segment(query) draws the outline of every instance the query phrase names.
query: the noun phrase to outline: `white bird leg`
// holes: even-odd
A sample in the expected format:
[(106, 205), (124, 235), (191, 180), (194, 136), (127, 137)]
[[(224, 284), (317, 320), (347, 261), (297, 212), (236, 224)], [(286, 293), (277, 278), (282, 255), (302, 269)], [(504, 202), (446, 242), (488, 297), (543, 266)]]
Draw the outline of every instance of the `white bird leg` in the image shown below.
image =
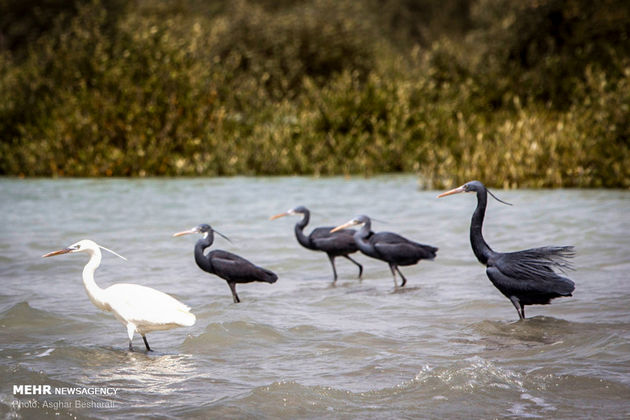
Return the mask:
[(133, 351), (132, 342), (133, 336), (136, 329), (136, 326), (132, 323), (128, 323), (127, 326), (127, 331), (129, 339), (129, 350), (132, 351)]
[(393, 276), (393, 280), (394, 282), (395, 288), (398, 288), (398, 286), (397, 282), (395, 269), (394, 265), (390, 264), (389, 265), (390, 269)]

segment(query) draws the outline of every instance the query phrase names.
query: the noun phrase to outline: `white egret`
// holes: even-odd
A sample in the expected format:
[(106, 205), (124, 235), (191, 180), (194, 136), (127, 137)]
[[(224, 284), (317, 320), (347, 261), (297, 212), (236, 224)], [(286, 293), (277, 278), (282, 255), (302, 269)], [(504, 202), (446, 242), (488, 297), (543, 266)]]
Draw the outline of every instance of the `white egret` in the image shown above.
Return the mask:
[(112, 312), (117, 319), (126, 326), (129, 339), (129, 349), (133, 352), (132, 341), (134, 333), (138, 332), (143, 338), (147, 351), (151, 351), (145, 335), (153, 331), (166, 330), (181, 326), (193, 326), (197, 318), (190, 311), (189, 307), (167, 294), (145, 286), (134, 284), (119, 283), (103, 289), (98, 286), (94, 279), (94, 272), (99, 267), (102, 257), (100, 249), (103, 249), (121, 258), (126, 259), (116, 253), (89, 240), (82, 240), (66, 248), (48, 253), (41, 257), (47, 257), (69, 253), (85, 252), (91, 257), (83, 270), (83, 282), (88, 296), (94, 305), (105, 311)]

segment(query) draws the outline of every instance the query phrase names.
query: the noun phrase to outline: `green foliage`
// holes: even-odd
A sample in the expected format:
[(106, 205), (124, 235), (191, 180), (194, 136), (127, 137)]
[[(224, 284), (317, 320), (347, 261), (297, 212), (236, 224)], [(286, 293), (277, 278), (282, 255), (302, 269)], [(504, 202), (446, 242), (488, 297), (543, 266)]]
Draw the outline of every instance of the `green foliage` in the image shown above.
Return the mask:
[(573, 93), (584, 81), (586, 67), (596, 66), (608, 72), (614, 77), (623, 77), (617, 66), (619, 59), (630, 57), (630, 9), (626, 0), (604, 0), (595, 2), (583, 0), (516, 1), (510, 0), (479, 0), (472, 11), (482, 28), (473, 34), (475, 41), (483, 47), (482, 61), (491, 62), (493, 73), (504, 73), (502, 89), (513, 91), (519, 97), (550, 103), (555, 107), (566, 109), (574, 102)]
[[(174, 0), (154, 3), (80, 2), (56, 14), (55, 23), (37, 40), (1, 48), (0, 54), (0, 124), (0, 174), (28, 176), (101, 176), (283, 174), (368, 174), (399, 172), (418, 172), (426, 187), (449, 187), (475, 178), (502, 187), (630, 187), (630, 64), (627, 10), (618, 12), (619, 0), (605, 0), (597, 9), (585, 0), (543, 0), (531, 3), (502, 0), (462, 0), (413, 2), (401, 0), (355, 2), (334, 0), (205, 2)], [(11, 33), (4, 21), (0, 35)]]

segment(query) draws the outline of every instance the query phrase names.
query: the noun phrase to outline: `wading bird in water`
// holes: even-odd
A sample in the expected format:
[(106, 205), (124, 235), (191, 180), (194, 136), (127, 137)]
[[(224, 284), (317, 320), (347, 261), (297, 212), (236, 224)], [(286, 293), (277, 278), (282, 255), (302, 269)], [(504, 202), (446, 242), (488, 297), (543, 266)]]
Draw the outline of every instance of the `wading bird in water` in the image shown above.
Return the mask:
[(485, 241), (482, 234), (482, 228), (487, 202), (487, 194), (490, 193), (496, 200), (509, 205), (496, 197), (479, 181), (471, 181), (461, 186), (438, 195), (438, 198), (464, 192), (475, 192), (477, 197), (477, 206), (473, 214), (470, 227), (470, 239), (473, 251), (479, 262), (487, 266), (486, 273), (490, 280), (499, 291), (510, 300), (516, 309), (520, 319), (525, 319), (525, 305), (542, 304), (549, 304), (552, 299), (563, 296), (571, 296), (575, 286), (573, 281), (554, 272), (553, 267), (563, 270), (572, 268), (566, 259), (574, 256), (574, 250), (572, 246), (534, 248), (516, 252), (504, 253), (493, 251)]
[(354, 234), (354, 239), (360, 251), (366, 255), (386, 262), (388, 263), (393, 276), (395, 286), (397, 287), (396, 272), (401, 276), (402, 282), (400, 286), (404, 287), (407, 281), (398, 266), (403, 266), (416, 265), (421, 259), (433, 260), (436, 256), (438, 248), (428, 245), (421, 244), (407, 239), (395, 233), (387, 232), (381, 232), (375, 233), (371, 231), (371, 221), (369, 217), (364, 215), (360, 215), (346, 223), (335, 228), (330, 232), (335, 232), (356, 225), (362, 225), (361, 229)]
[(119, 283), (103, 289), (96, 284), (94, 278), (94, 272), (99, 267), (102, 257), (100, 249), (105, 250), (121, 258), (126, 259), (116, 253), (89, 240), (82, 240), (63, 249), (45, 254), (41, 257), (49, 257), (63, 254), (85, 252), (91, 257), (83, 270), (83, 282), (89, 298), (95, 306), (102, 310), (112, 312), (117, 319), (126, 326), (129, 340), (129, 350), (133, 351), (132, 342), (134, 333), (138, 332), (143, 338), (147, 351), (152, 351), (146, 338), (146, 334), (153, 331), (166, 330), (177, 327), (194, 325), (196, 318), (190, 311), (189, 307), (167, 294), (143, 285)]
[(234, 303), (239, 303), (240, 300), (236, 292), (236, 283), (262, 282), (269, 283), (275, 283), (278, 278), (276, 274), (271, 271), (253, 264), (247, 260), (239, 256), (229, 252), (221, 250), (214, 250), (204, 256), (204, 250), (212, 245), (215, 232), (229, 241), (229, 238), (217, 231), (207, 224), (201, 224), (194, 228), (173, 234), (173, 237), (183, 236), (188, 234), (199, 233), (204, 236), (197, 242), (194, 249), (194, 255), (197, 265), (203, 270), (209, 273), (214, 274), (225, 280), (228, 284), (232, 293)]
[(304, 247), (311, 250), (326, 252), (333, 270), (333, 282), (337, 281), (337, 274), (335, 264), (335, 257), (342, 256), (358, 266), (359, 270), (359, 279), (361, 279), (363, 269), (362, 265), (349, 256), (349, 254), (359, 251), (354, 239), (355, 230), (351, 229), (344, 229), (331, 233), (332, 227), (321, 227), (315, 228), (307, 237), (303, 231), (310, 219), (310, 212), (305, 206), (299, 206), (283, 213), (270, 217), (270, 221), (285, 216), (301, 214), (303, 217), (295, 226), (295, 235), (298, 242)]

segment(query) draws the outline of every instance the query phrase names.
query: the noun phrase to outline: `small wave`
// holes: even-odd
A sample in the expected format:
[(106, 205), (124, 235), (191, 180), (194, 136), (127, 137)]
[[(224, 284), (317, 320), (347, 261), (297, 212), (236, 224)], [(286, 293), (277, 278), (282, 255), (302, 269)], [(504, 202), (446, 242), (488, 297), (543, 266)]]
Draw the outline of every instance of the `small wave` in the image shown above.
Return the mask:
[(61, 331), (70, 331), (75, 332), (83, 330), (83, 326), (75, 320), (45, 311), (33, 308), (26, 302), (19, 302), (8, 309), (0, 313), (0, 332), (11, 339), (6, 343), (6, 347), (19, 347), (24, 343), (40, 342), (44, 340), (48, 341), (58, 339)]
[(356, 409), (361, 406), (361, 397), (351, 392), (330, 387), (320, 386), (307, 386), (294, 381), (281, 381), (258, 387), (234, 398), (224, 398), (201, 407), (184, 413), (186, 417), (238, 417), (255, 418), (264, 412), (268, 418), (302, 418), (306, 417), (333, 418), (345, 413), (357, 413)]
[(548, 317), (535, 317), (524, 321), (507, 322), (509, 321), (489, 321), (487, 320), (475, 323), (467, 327), (477, 336), (479, 336), (477, 344), (483, 344), (486, 350), (494, 351), (508, 348), (513, 349), (524, 349), (537, 347), (543, 345), (553, 345), (562, 341), (565, 336), (573, 329), (572, 324), (566, 321)]
[(8, 309), (0, 313), (0, 323), (3, 327), (14, 328), (28, 327), (31, 328), (46, 327), (66, 321), (65, 319), (49, 312), (36, 309), (30, 306), (28, 302), (24, 301), (12, 306)]
[(630, 348), (626, 338), (618, 333), (623, 329), (623, 324), (585, 323), (567, 321), (550, 317), (539, 316), (523, 321), (512, 322), (498, 321), (483, 321), (472, 324), (468, 327), (473, 333), (473, 337), (466, 340), (471, 344), (482, 344), (486, 351), (502, 352), (507, 349), (514, 350), (531, 350), (529, 356), (544, 361), (577, 359), (582, 360), (630, 361), (628, 356)]
[[(215, 401), (185, 414), (190, 416), (207, 417), (250, 417), (262, 411), (271, 417), (300, 418), (308, 417), (327, 418), (336, 418), (345, 416), (367, 418), (461, 417), (469, 410), (482, 415), (497, 416), (497, 401), (501, 401), (505, 415), (515, 414), (515, 410), (522, 414), (539, 415), (552, 412), (556, 409), (544, 399), (538, 386), (522, 374), (500, 366), (476, 356), (457, 363), (452, 366), (433, 368), (427, 365), (414, 378), (396, 385), (359, 392), (332, 386), (306, 385), (293, 380), (279, 381), (255, 388), (238, 396)], [(466, 408), (460, 403), (466, 399)], [(514, 405), (513, 401), (519, 401), (520, 406)]]
[(490, 361), (475, 356), (453, 365), (452, 367), (431, 369), (426, 367), (415, 377), (411, 384), (419, 383), (428, 384), (442, 388), (446, 391), (451, 391), (456, 390), (461, 391), (472, 392), (481, 389), (485, 390), (494, 388), (524, 390), (523, 379), (522, 374), (509, 369), (500, 367)]
[(242, 321), (231, 321), (233, 322), (216, 323), (212, 323), (208, 325), (203, 333), (197, 336), (191, 336), (187, 337), (183, 345), (187, 351), (204, 351), (228, 347), (238, 343), (245, 342), (254, 343), (257, 345), (272, 345), (284, 342), (286, 338), (283, 333), (273, 327), (266, 324)]

